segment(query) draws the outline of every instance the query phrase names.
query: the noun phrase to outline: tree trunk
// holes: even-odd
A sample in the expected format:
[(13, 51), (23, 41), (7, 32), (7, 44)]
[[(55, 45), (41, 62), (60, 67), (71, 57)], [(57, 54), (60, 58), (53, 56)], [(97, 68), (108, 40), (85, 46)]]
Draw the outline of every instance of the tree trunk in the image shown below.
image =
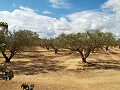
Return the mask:
[(15, 54), (11, 52), (11, 53), (9, 57), (4, 53), (6, 52), (2, 52), (3, 57), (4, 55), (5, 61), (6, 62), (10, 62), (11, 59)]
[(4, 54), (6, 53), (2, 51), (2, 54), (5, 59), (5, 62), (10, 62), (10, 61), (6, 54)]
[(108, 46), (106, 46), (106, 51), (108, 51)]
[(87, 62), (85, 57), (82, 51), (78, 50), (78, 52), (79, 52), (82, 59), (82, 62), (85, 63)]
[(58, 51), (58, 49), (54, 49), (55, 53), (59, 52)]
[(87, 63), (86, 58), (90, 55), (91, 51), (91, 49), (88, 49), (86, 53), (85, 54), (80, 50), (78, 49), (77, 51), (80, 53), (82, 60), (83, 63)]
[(46, 47), (47, 50), (49, 50), (49, 47)]
[(6, 62), (10, 63), (10, 59), (9, 58), (5, 58), (5, 62)]
[(86, 58), (82, 58), (82, 62), (85, 63), (87, 63)]

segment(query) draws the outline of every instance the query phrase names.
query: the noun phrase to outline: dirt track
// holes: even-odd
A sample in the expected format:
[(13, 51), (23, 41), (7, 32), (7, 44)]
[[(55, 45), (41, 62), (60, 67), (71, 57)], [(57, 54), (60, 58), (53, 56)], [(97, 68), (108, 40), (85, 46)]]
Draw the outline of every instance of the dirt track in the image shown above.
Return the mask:
[[(68, 51), (65, 51), (65, 53), (62, 51), (59, 52), (59, 54), (55, 54), (51, 51), (53, 50), (48, 51), (44, 49), (40, 48), (38, 48), (37, 51), (25, 52), (20, 55), (16, 55), (10, 64), (8, 64), (8, 67), (16, 72), (15, 77), (10, 81), (6, 81), (8, 82), (1, 80), (0, 83), (0, 90), (22, 90), (20, 86), (21, 86), (22, 83), (26, 83), (31, 84), (31, 83), (35, 84), (35, 90), (120, 90), (120, 50), (115, 48), (115, 49), (112, 48), (107, 52), (102, 51), (102, 53), (95, 53), (90, 55), (90, 57), (88, 57), (88, 61), (93, 63), (96, 65), (94, 66), (89, 66), (87, 67), (81, 66), (80, 57), (78, 54), (68, 54)], [(3, 60), (3, 58), (0, 59)]]

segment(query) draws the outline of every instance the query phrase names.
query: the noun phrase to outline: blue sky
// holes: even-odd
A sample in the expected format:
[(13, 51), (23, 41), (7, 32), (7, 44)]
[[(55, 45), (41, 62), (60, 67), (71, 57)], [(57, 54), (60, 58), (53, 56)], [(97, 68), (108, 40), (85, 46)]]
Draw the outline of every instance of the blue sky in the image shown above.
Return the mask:
[(47, 16), (58, 18), (66, 16), (66, 15), (71, 13), (78, 12), (86, 10), (91, 10), (100, 9), (100, 7), (103, 3), (107, 1), (108, 0), (59, 0), (60, 2), (60, 3), (64, 1), (64, 4), (68, 3), (67, 4), (69, 5), (61, 5), (58, 7), (52, 7), (53, 3), (52, 2), (56, 1), (54, 0), (50, 0), (52, 1), (46, 0), (0, 0), (0, 10), (14, 11), (12, 10), (19, 8), (21, 6), (30, 8), (34, 10), (36, 10), (36, 12), (40, 14), (44, 14), (43, 11), (48, 11), (52, 13), (48, 13), (48, 15), (46, 12), (45, 16), (47, 14)]
[(0, 0), (0, 21), (7, 22), (9, 26), (9, 30), (12, 31), (14, 30), (25, 29), (31, 30), (38, 33), (40, 37), (44, 38), (47, 37), (47, 38), (51, 37), (55, 37), (60, 34), (63, 33), (67, 33), (65, 34), (71, 33), (84, 32), (86, 31), (98, 29), (102, 31), (103, 32), (110, 32), (114, 33), (117, 37), (120, 37), (120, 24), (119, 26), (120, 20), (120, 0)]

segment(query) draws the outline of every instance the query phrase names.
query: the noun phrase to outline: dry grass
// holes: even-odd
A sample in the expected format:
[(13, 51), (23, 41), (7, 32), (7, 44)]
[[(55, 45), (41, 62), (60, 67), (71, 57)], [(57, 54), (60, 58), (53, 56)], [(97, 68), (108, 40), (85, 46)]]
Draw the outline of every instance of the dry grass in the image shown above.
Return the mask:
[[(52, 50), (48, 51), (46, 49), (40, 48), (35, 49), (37, 50), (31, 51), (25, 51), (20, 54), (16, 55), (11, 61), (12, 62), (6, 65), (15, 72), (15, 77), (10, 81), (6, 81), (8, 82), (1, 80), (0, 83), (0, 90), (22, 90), (20, 86), (21, 86), (22, 83), (26, 83), (31, 84), (31, 83), (35, 84), (35, 90), (120, 90), (120, 49), (116, 48), (110, 48), (110, 50), (106, 52), (104, 51), (102, 51), (98, 53), (92, 53), (88, 59), (87, 59), (91, 64), (87, 65), (83, 65), (80, 61), (81, 60), (79, 54), (70, 54), (68, 50), (59, 50), (61, 51), (57, 54), (54, 54), (54, 52)], [(1, 59), (0, 63), (4, 63), (4, 60), (1, 55), (0, 58)]]

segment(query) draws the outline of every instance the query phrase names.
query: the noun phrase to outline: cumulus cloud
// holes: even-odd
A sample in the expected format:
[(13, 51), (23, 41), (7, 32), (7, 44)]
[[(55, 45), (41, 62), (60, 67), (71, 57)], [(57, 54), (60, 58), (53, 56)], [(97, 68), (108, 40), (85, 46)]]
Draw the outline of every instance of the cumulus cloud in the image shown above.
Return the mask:
[[(0, 21), (2, 21), (7, 22), (9, 26), (9, 30), (13, 31), (11, 30), (27, 29), (31, 30), (38, 33), (40, 36), (41, 37), (54, 37), (63, 32), (65, 32), (65, 30), (57, 30), (61, 28), (59, 27), (64, 27), (64, 29), (67, 25), (67, 20), (65, 18), (61, 18), (64, 20), (53, 18), (46, 16), (35, 13), (35, 11), (29, 8), (25, 7), (22, 7), (22, 5), (19, 9), (15, 9), (15, 10), (11, 12), (7, 11), (0, 11)], [(64, 23), (62, 24), (59, 23)]]
[(72, 29), (70, 27), (70, 23), (65, 19), (67, 18), (62, 18), (64, 17), (61, 18), (58, 20), (57, 21), (55, 24), (55, 28), (58, 30), (66, 30), (64, 31), (69, 30)]
[(69, 0), (47, 0), (51, 3), (51, 7), (56, 8), (67, 9), (71, 8), (71, 4), (67, 1)]
[[(38, 14), (33, 10), (29, 8), (20, 6), (22, 7), (18, 8), (20, 9), (15, 9), (15, 10), (11, 12), (7, 11), (0, 11), (0, 21), (4, 21), (8, 23), (9, 27), (9, 31), (10, 30), (28, 29), (37, 32), (40, 36), (41, 37), (54, 37), (62, 33), (69, 33), (84, 32), (89, 30), (89, 31), (94, 29), (98, 29), (104, 32), (109, 31), (113, 33), (118, 37), (120, 38), (120, 2), (119, 0), (108, 0), (108, 1), (104, 3), (101, 7), (101, 10), (103, 10), (103, 11), (85, 10), (87, 11), (77, 12), (73, 13), (66, 16), (67, 18), (62, 17), (58, 19), (50, 17), (43, 15)], [(57, 0), (50, 0), (54, 2)]]
[(108, 0), (108, 1), (104, 3), (101, 7), (104, 9), (108, 9), (114, 12), (119, 13), (120, 13), (120, 0), (113, 0), (115, 1), (112, 0)]
[(114, 33), (117, 37), (120, 37), (120, 28), (119, 30), (120, 26), (119, 24), (120, 22), (120, 0), (108, 0), (108, 1), (104, 3), (101, 7), (101, 10), (103, 11), (98, 11), (94, 10), (96, 11), (92, 10), (94, 11), (90, 10), (90, 11), (88, 10), (80, 12), (77, 12), (70, 15), (68, 15), (68, 17), (71, 21), (72, 26), (72, 30), (75, 32), (84, 32), (89, 30), (98, 29), (104, 32), (110, 32)]
[(120, 20), (120, 0), (109, 0), (103, 4), (102, 7), (104, 9), (110, 12), (112, 12), (113, 16), (114, 15), (112, 19), (111, 20), (111, 24), (112, 26), (110, 30), (118, 36), (120, 37), (120, 24), (119, 26)]
[(83, 12), (79, 12), (69, 15), (68, 14), (68, 18), (71, 18), (69, 19), (73, 22), (71, 22), (73, 30), (75, 31), (73, 32), (85, 32), (86, 31), (95, 29), (106, 30), (111, 27), (111, 21), (112, 15), (109, 15), (105, 13), (97, 11), (81, 11)]

